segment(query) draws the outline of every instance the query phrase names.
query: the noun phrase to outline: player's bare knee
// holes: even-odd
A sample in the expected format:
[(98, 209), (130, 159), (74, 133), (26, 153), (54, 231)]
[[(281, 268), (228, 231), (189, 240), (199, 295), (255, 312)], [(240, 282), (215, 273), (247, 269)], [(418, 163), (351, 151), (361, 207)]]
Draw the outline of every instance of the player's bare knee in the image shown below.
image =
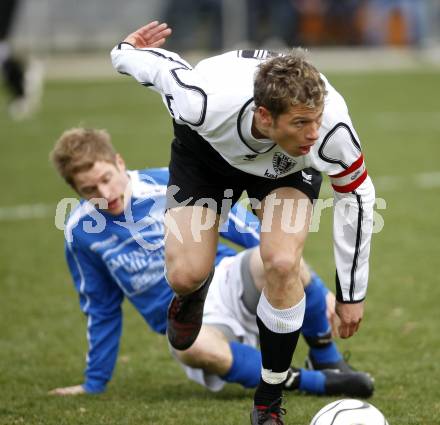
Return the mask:
[(200, 281), (194, 278), (193, 274), (188, 272), (184, 270), (179, 270), (177, 269), (172, 271), (167, 270), (167, 280), (170, 285), (176, 293), (180, 295), (184, 295), (192, 292), (200, 286)]
[(191, 347), (184, 351), (175, 351), (176, 355), (181, 362), (188, 366), (196, 368), (200, 368), (202, 366), (204, 350), (196, 341)]
[(296, 281), (296, 278), (299, 277), (300, 269), (300, 263), (299, 259), (296, 259), (294, 255), (288, 255), (282, 252), (273, 253), (262, 258), (266, 272), (276, 275), (280, 281), (286, 281), (291, 280), (293, 275)]
[(224, 360), (221, 351), (213, 349), (212, 346), (207, 346), (206, 343), (196, 341), (190, 348), (184, 351), (180, 351), (176, 352), (179, 359), (186, 365), (195, 368), (199, 368), (207, 371), (211, 371), (214, 369)]
[(190, 293), (197, 289), (200, 285), (207, 277), (210, 271), (210, 267), (192, 267), (190, 263), (181, 263), (178, 265), (167, 268), (167, 279), (170, 285), (177, 294), (184, 295)]

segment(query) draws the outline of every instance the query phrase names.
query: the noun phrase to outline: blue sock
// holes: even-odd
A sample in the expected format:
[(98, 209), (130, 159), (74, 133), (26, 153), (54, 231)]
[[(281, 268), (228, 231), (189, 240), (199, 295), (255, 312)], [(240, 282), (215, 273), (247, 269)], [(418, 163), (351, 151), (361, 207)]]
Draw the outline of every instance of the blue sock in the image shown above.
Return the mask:
[(256, 388), (260, 381), (261, 371), (261, 355), (260, 351), (248, 345), (247, 345), (233, 341), (229, 343), (232, 352), (233, 360), (231, 368), (228, 373), (221, 377), (224, 381), (232, 383), (238, 383), (247, 388)]
[[(318, 339), (330, 332), (330, 325), (326, 316), (326, 295), (328, 290), (318, 275), (312, 272), (312, 277), (310, 283), (305, 287), (306, 299), (306, 304), (304, 320), (302, 330), (303, 335), (306, 339)], [(337, 348), (335, 343), (332, 341), (321, 346), (311, 346), (310, 350), (310, 354), (316, 363), (331, 363), (339, 361), (342, 357)]]
[(312, 370), (300, 369), (300, 379), (299, 390), (314, 394), (325, 394), (325, 375), (321, 372)]

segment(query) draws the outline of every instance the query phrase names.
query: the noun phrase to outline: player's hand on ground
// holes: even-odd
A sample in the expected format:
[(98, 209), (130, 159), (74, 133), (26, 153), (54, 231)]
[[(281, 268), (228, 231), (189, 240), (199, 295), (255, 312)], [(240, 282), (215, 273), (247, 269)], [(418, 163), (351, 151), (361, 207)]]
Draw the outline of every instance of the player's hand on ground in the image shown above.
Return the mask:
[(123, 41), (131, 44), (137, 48), (144, 48), (161, 47), (165, 43), (166, 39), (170, 36), (172, 31), (168, 27), (166, 23), (159, 23), (158, 21), (154, 21), (140, 28), (126, 37)]
[(364, 306), (364, 302), (361, 302), (352, 304), (336, 302), (335, 310), (341, 322), (338, 329), (339, 336), (342, 338), (348, 338), (354, 335), (354, 333), (358, 330), (363, 316)]
[(338, 329), (340, 325), (340, 320), (335, 310), (336, 299), (334, 294), (330, 291), (328, 291), (326, 297), (326, 316), (331, 328), (332, 337), (334, 338), (339, 336)]
[(76, 385), (74, 386), (57, 388), (52, 390), (47, 393), (50, 395), (67, 396), (74, 395), (85, 394), (86, 392), (83, 386), (81, 385)]

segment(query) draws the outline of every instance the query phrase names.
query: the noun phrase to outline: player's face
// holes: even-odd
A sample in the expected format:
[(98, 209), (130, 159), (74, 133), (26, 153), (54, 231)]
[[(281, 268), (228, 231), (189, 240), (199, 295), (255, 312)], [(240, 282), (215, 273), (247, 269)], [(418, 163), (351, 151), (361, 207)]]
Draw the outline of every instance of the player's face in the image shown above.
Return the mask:
[(89, 200), (95, 198), (99, 198), (105, 200), (108, 207), (103, 209), (113, 215), (120, 215), (124, 210), (125, 203), (124, 198), (124, 193), (129, 182), (129, 178), (126, 172), (124, 161), (118, 156), (115, 164), (104, 161), (97, 161), (91, 169), (75, 174), (73, 178), (75, 188), (79, 195), (85, 199)]
[(272, 123), (268, 130), (269, 134), (269, 138), (279, 145), (284, 150), (290, 155), (295, 156), (299, 156), (308, 154), (313, 146), (319, 138), (319, 130), (322, 120), (323, 106), (312, 108), (302, 105), (296, 105), (291, 107), (288, 111), (280, 115), (274, 120), (272, 118)]

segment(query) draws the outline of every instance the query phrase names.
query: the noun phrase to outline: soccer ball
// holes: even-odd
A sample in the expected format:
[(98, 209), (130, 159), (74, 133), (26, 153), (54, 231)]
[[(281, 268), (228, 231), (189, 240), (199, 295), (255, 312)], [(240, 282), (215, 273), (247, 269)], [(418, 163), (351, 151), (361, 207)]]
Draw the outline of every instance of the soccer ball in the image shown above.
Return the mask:
[(364, 401), (353, 399), (343, 399), (331, 403), (322, 408), (314, 417), (309, 425), (389, 425), (382, 413), (372, 405)]

